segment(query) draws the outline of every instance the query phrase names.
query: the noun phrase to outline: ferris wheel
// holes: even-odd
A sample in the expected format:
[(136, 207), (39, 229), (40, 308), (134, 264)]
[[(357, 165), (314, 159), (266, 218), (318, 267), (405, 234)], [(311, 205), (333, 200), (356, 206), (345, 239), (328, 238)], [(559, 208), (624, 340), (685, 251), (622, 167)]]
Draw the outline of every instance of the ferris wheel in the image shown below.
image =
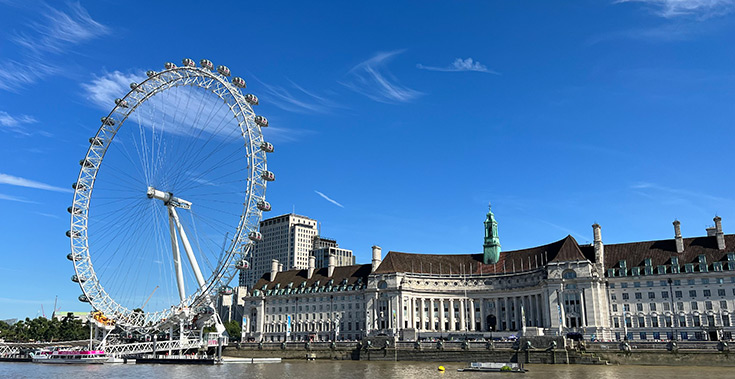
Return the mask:
[[(91, 138), (74, 188), (73, 204), (67, 209), (71, 216), (71, 227), (67, 234), (71, 241), (71, 253), (66, 257), (74, 263), (75, 275), (71, 278), (83, 289), (79, 299), (125, 330), (159, 330), (188, 323), (219, 320), (213, 307), (216, 296), (233, 294), (229, 284), (240, 271), (248, 268), (253, 243), (263, 239), (258, 230), (261, 213), (272, 208), (265, 198), (266, 183), (276, 178), (267, 168), (266, 154), (274, 151), (273, 145), (264, 140), (261, 129), (268, 126), (268, 120), (252, 110), (259, 100), (255, 95), (241, 93), (247, 84), (241, 77), (232, 77), (228, 66), (215, 66), (204, 58), (198, 67), (192, 59), (184, 59), (181, 67), (166, 62), (163, 72), (147, 71), (144, 81), (130, 84), (130, 91), (114, 101), (111, 112), (101, 119), (100, 130)], [(222, 332), (221, 322), (214, 322)]]

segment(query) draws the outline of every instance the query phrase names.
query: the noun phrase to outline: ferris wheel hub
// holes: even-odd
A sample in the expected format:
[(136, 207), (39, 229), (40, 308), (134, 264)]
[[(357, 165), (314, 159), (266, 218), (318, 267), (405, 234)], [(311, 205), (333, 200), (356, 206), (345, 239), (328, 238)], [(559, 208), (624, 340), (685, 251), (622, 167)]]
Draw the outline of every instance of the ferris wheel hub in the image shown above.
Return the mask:
[(158, 190), (153, 187), (149, 186), (147, 189), (147, 197), (153, 199), (158, 199), (163, 201), (164, 205), (176, 207), (184, 209), (190, 209), (192, 204), (192, 203), (183, 199), (176, 197), (170, 192), (166, 192)]

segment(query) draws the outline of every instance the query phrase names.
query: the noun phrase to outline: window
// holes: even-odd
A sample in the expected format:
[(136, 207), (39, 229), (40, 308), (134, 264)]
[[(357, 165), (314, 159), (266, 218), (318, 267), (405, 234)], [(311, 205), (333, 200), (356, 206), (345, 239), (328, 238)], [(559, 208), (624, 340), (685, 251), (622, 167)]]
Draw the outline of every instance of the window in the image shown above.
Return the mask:
[(695, 280), (693, 279), (688, 279), (687, 282), (688, 285), (695, 285)]
[(641, 283), (636, 281), (635, 283), (634, 281), (634, 286), (635, 288), (639, 288), (641, 287)]
[[(680, 298), (684, 295), (682, 295), (682, 291), (678, 290), (676, 291), (675, 292), (675, 296), (676, 298)], [(734, 289), (734, 293), (735, 295), (735, 291)]]
[(642, 293), (638, 292), (636, 292), (635, 295), (635, 299), (639, 300), (642, 299)]
[(663, 310), (666, 311), (670, 311), (670, 304), (668, 302), (664, 302), (666, 303), (663, 303)]
[(613, 312), (617, 312), (617, 304), (613, 304), (612, 307)]
[(629, 298), (629, 294), (627, 293), (623, 293), (622, 295), (622, 299), (624, 300), (628, 300)]
[(709, 284), (709, 280), (708, 278), (704, 278), (701, 280), (702, 284)]
[(704, 290), (703, 291), (703, 296), (707, 297), (711, 296), (711, 290), (707, 289), (706, 289)]
[(693, 321), (693, 326), (696, 327), (700, 327), (701, 325), (701, 321), (699, 316), (694, 316), (692, 317)]
[(621, 284), (621, 288), (626, 288), (628, 287), (628, 283), (624, 282), (622, 283)]
[(648, 292), (648, 298), (651, 299), (655, 299), (655, 292)]
[(718, 289), (718, 296), (725, 296), (726, 292), (725, 293), (725, 289)]
[(696, 301), (692, 301), (694, 302), (691, 302), (691, 310), (698, 310), (698, 303)]
[[(652, 317), (651, 322), (651, 327), (656, 328), (660, 327), (659, 326), (659, 322), (658, 317)], [(657, 339), (656, 337), (653, 338)]]
[(637, 311), (642, 312), (643, 310), (643, 304), (641, 303), (637, 303), (636, 306)]
[(565, 279), (573, 279), (577, 277), (576, 272), (573, 270), (567, 270), (562, 273), (562, 278)]
[(708, 310), (712, 310), (713, 308), (712, 302), (710, 301), (705, 301), (705, 309)]
[(638, 327), (645, 327), (645, 318), (643, 316), (639, 316), (638, 319)]
[(720, 303), (720, 309), (726, 310), (727, 308), (728, 310), (727, 301), (725, 300), (721, 300)]
[(681, 280), (677, 280), (679, 279), (673, 281), (673, 285), (678, 286), (682, 285), (681, 284)]
[(647, 287), (652, 287), (654, 286), (654, 282), (652, 281), (647, 281)]
[(728, 327), (732, 326), (731, 325), (730, 320), (730, 315), (722, 315), (722, 322), (723, 326)]
[(665, 299), (669, 297), (669, 292), (667, 291), (662, 291), (661, 293), (661, 297)]
[(679, 316), (679, 326), (682, 327), (686, 327), (687, 325), (686, 320), (686, 316)]
[(611, 300), (617, 300), (617, 298), (616, 294), (611, 294)]
[(656, 311), (656, 303), (650, 303), (649, 306), (650, 311)]
[(654, 340), (658, 340), (662, 339), (660, 337), (660, 332), (653, 332), (653, 338)]
[(664, 287), (668, 285), (667, 281), (665, 280), (661, 280), (659, 284), (660, 286), (664, 286)]
[(695, 297), (697, 296), (696, 291), (697, 290), (690, 290), (689, 293), (689, 297)]
[(682, 311), (684, 310), (684, 306), (683, 304), (685, 303), (681, 302), (677, 302), (677, 310)]
[(614, 289), (615, 287), (615, 283), (609, 283), (609, 288)]
[(642, 340), (646, 340), (647, 334), (646, 336), (646, 332), (640, 332), (640, 339)]
[(619, 320), (617, 317), (613, 319), (614, 325), (615, 328), (619, 328), (620, 326)]
[(628, 312), (630, 311), (630, 307), (629, 304), (624, 304), (623, 307), (624, 312)]
[(716, 283), (719, 284), (724, 284), (724, 278), (716, 278)]

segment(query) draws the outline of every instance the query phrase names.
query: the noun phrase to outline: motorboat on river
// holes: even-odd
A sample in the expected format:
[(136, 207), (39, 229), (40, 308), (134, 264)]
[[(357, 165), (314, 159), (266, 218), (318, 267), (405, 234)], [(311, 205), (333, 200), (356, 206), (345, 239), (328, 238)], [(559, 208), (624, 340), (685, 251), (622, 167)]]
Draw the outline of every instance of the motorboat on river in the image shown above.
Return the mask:
[(496, 372), (519, 373), (524, 373), (528, 371), (517, 363), (507, 363), (485, 362), (471, 362), (469, 367), (463, 368), (458, 369), (459, 372)]
[(42, 351), (31, 353), (32, 362), (37, 363), (70, 364), (102, 364), (108, 361), (110, 359), (103, 350), (94, 350), (72, 349), (61, 348), (50, 351)]

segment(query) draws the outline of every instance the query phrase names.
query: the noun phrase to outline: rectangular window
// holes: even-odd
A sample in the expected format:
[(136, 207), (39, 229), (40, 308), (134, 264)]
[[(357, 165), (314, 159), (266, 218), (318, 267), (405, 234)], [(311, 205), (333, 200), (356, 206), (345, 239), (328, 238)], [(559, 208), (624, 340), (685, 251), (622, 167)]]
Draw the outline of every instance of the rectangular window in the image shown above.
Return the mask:
[(725, 289), (718, 289), (718, 296), (726, 296), (726, 294)]
[(637, 303), (636, 306), (637, 311), (642, 312), (643, 310), (643, 304), (641, 303)]
[(635, 295), (635, 299), (639, 300), (642, 299), (642, 293), (638, 292), (636, 292)]
[(689, 263), (685, 264), (685, 272), (688, 273), (693, 273), (694, 271), (694, 267), (692, 263)]
[(612, 307), (613, 312), (617, 312), (617, 304), (613, 304)]
[(706, 301), (705, 304), (705, 309), (708, 310), (712, 310), (713, 308), (712, 302), (710, 301)]
[(646, 336), (646, 332), (640, 332), (640, 339), (642, 340), (646, 340), (647, 334)]
[(726, 300), (721, 300), (720, 303), (720, 309), (724, 310), (728, 309), (727, 302)]
[(688, 285), (695, 285), (695, 279), (688, 279), (687, 282)]
[(652, 287), (654, 286), (654, 282), (652, 281), (647, 281), (646, 284), (647, 282), (647, 287)]
[(659, 285), (664, 287), (668, 285), (667, 282), (668, 281), (662, 280), (661, 280), (659, 284)]
[(703, 291), (703, 296), (707, 297), (711, 296), (711, 290), (707, 289), (706, 289), (704, 290)]
[(657, 310), (656, 307), (657, 309), (656, 303), (650, 303), (649, 306), (650, 311), (652, 311), (652, 312)]
[(657, 268), (657, 272), (659, 275), (666, 274), (666, 266), (664, 265), (658, 265)]
[(682, 311), (684, 310), (684, 303), (682, 302), (677, 302), (677, 310)]
[(611, 294), (611, 300), (615, 301), (616, 300), (617, 300), (616, 294)]
[(722, 315), (722, 320), (723, 326), (728, 327), (732, 326), (731, 325), (730, 320), (730, 315)]
[(689, 297), (695, 297), (697, 296), (696, 291), (697, 290), (690, 290), (689, 293)]
[(641, 283), (636, 281), (635, 283), (634, 281), (634, 286), (635, 288), (639, 288), (641, 287)]
[(678, 286), (682, 285), (681, 284), (681, 281), (677, 279), (678, 280), (674, 280), (673, 283), (673, 285)]
[(695, 301), (694, 301), (690, 303), (691, 310), (698, 310), (698, 303)]
[(667, 291), (662, 291), (661, 293), (661, 297), (667, 299), (669, 296), (669, 292)]
[(628, 312), (630, 311), (630, 307), (629, 304), (624, 304), (623, 307), (624, 312)]
[(716, 278), (716, 283), (719, 284), (724, 284), (724, 278)]
[(633, 276), (640, 276), (640, 267), (633, 267), (631, 270)]
[(638, 327), (645, 327), (645, 318), (643, 316), (639, 316), (637, 322), (638, 320)]
[(663, 307), (664, 311), (670, 311), (670, 304), (668, 302), (664, 302), (666, 303), (663, 303)]
[(626, 288), (628, 287), (628, 283), (627, 282), (623, 282), (622, 284), (621, 282), (621, 288)]
[(684, 340), (688, 340), (688, 333), (686, 332), (681, 332), (680, 335), (681, 335), (681, 339)]
[(648, 292), (648, 298), (651, 299), (655, 299), (655, 292)]
[[(660, 327), (659, 326), (659, 322), (658, 317), (652, 317), (651, 322), (651, 327), (656, 328)], [(655, 337), (654, 337), (654, 338), (658, 339)]]
[(615, 287), (615, 283), (609, 283), (609, 288), (614, 289)]
[(702, 284), (709, 284), (709, 278), (704, 278), (701, 280)]
[(622, 299), (624, 300), (628, 300), (629, 298), (629, 293), (623, 293), (622, 295)]
[(653, 338), (654, 340), (658, 340), (662, 339), (660, 337), (660, 332), (653, 332)]
[(696, 327), (700, 327), (701, 325), (701, 321), (699, 316), (694, 316), (692, 317), (693, 321), (693, 326)]
[(631, 328), (632, 328), (632, 319), (630, 317), (626, 317), (625, 319), (625, 323), (626, 327)]
[(679, 326), (682, 327), (686, 327), (687, 323), (686, 322), (686, 316), (679, 316)]
[(620, 326), (619, 320), (616, 316), (616, 318), (613, 318), (614, 326), (615, 328), (619, 328)]
[(676, 291), (675, 292), (675, 296), (676, 298), (680, 298), (684, 295), (682, 295), (682, 291), (678, 290)]

